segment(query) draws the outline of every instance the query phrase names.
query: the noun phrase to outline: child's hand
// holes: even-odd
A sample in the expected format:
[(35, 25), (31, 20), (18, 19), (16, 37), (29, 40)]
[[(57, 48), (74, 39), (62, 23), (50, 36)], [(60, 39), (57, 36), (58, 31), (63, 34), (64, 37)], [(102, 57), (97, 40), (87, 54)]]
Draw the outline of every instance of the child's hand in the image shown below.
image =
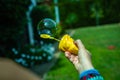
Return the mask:
[(78, 55), (71, 54), (71, 53), (66, 51), (65, 54), (65, 55), (73, 64), (78, 71), (80, 73), (86, 70), (93, 69), (94, 68), (91, 61), (91, 57), (90, 54), (85, 48), (81, 41), (82, 40), (76, 40), (75, 43), (77, 46), (79, 50), (78, 51)]

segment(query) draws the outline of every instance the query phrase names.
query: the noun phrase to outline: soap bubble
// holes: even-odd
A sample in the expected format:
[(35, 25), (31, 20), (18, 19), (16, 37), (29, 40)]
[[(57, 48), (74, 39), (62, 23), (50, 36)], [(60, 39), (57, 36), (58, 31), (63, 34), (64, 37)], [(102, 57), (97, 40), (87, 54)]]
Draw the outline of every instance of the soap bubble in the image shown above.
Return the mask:
[(38, 25), (37, 28), (39, 36), (41, 34), (47, 34), (53, 36), (55, 36), (57, 30), (56, 23), (55, 21), (49, 18), (44, 18), (46, 19), (41, 20)]

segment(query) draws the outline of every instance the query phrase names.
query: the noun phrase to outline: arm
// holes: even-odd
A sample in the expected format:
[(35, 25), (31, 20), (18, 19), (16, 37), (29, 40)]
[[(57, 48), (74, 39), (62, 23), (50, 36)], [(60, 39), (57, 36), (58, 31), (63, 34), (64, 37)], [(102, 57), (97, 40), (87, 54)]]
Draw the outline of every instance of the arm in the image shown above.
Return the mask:
[(95, 70), (92, 64), (91, 57), (91, 56), (90, 52), (86, 50), (86, 49), (80, 40), (77, 40), (75, 43), (77, 46), (79, 50), (78, 53), (78, 55), (75, 55), (71, 53), (66, 51), (65, 54), (65, 55), (73, 64), (80, 75), (80, 80), (103, 80), (103, 78), (100, 74), (96, 69)]

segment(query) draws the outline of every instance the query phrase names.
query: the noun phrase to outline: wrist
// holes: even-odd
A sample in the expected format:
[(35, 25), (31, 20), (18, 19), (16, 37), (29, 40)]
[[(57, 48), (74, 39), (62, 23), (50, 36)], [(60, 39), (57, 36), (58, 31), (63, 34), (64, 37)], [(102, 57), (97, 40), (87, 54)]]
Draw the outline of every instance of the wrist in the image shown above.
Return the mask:
[(79, 74), (80, 74), (85, 71), (89, 70), (94, 69), (93, 65), (92, 64), (88, 64), (86, 65), (82, 65), (80, 69), (79, 71), (78, 69)]
[(85, 67), (87, 68), (83, 68), (83, 69), (78, 71), (79, 73), (80, 74), (84, 72), (89, 70), (93, 70), (95, 68), (93, 67)]

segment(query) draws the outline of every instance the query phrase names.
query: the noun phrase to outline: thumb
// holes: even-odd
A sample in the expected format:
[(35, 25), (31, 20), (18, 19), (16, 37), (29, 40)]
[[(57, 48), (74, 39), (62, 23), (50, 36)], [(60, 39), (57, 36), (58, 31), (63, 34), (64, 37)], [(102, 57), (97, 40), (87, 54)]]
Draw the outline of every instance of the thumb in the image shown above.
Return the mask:
[(78, 49), (85, 49), (85, 48), (81, 40), (79, 39), (80, 40), (76, 40), (75, 43), (77, 45)]

